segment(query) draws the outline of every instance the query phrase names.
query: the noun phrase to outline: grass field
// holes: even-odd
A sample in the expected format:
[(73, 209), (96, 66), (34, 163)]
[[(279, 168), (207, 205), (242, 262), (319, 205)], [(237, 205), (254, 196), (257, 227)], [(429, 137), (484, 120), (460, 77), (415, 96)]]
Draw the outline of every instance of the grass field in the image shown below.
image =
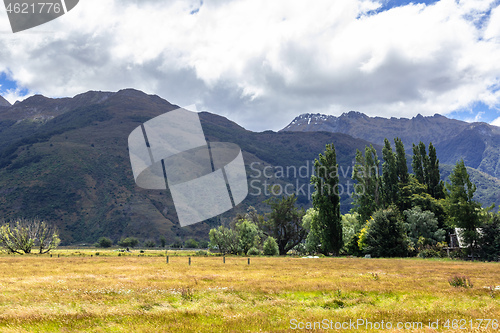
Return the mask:
[[(453, 329), (453, 321), (449, 322), (450, 329), (443, 327), (446, 319), (466, 320), (467, 331), (500, 331), (485, 321), (481, 323), (477, 319), (500, 319), (500, 287), (500, 264), (442, 260), (396, 259), (322, 258), (317, 259), (252, 257), (249, 266), (246, 257), (227, 257), (224, 265), (222, 257), (192, 257), (192, 265), (188, 265), (187, 251), (183, 256), (170, 256), (168, 265), (163, 252), (148, 251), (142, 256), (135, 250), (133, 254), (117, 256), (117, 252), (99, 250), (99, 257), (91, 250), (58, 250), (51, 256), (0, 256), (0, 332), (235, 332), (366, 331), (370, 324), (388, 326), (388, 321), (393, 326), (391, 331), (436, 331), (427, 327), (429, 323), (439, 319), (439, 330), (463, 332), (464, 320)], [(447, 280), (457, 274), (468, 276), (473, 284), (472, 288), (452, 287)], [(321, 322), (323, 329), (301, 330), (308, 323)], [(334, 327), (350, 321), (362, 325), (343, 330)], [(397, 330), (397, 323), (406, 323), (408, 329)], [(480, 329), (470, 330), (471, 322), (474, 328), (481, 324)]]

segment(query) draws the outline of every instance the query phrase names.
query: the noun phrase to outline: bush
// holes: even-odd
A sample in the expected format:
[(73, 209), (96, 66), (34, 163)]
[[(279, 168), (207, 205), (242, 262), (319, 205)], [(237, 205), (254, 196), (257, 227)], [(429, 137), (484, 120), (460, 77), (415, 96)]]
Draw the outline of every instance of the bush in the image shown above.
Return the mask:
[(275, 239), (272, 237), (268, 237), (264, 243), (263, 246), (263, 251), (264, 255), (273, 256), (275, 256), (279, 254), (279, 249)]
[(95, 245), (96, 247), (107, 248), (111, 247), (113, 245), (113, 241), (109, 238), (105, 237), (101, 237), (97, 242)]
[(199, 248), (203, 249), (207, 249), (209, 246), (209, 242), (205, 240), (203, 240), (199, 242)]
[(455, 275), (451, 278), (448, 281), (451, 286), (456, 287), (471, 288), (474, 286), (473, 285), (468, 277)]
[(195, 255), (198, 256), (208, 256), (209, 254), (208, 252), (203, 250), (200, 250), (196, 252)]
[(490, 261), (496, 261), (500, 256), (500, 215), (496, 214), (483, 226), (481, 235), (479, 241), (480, 254), (482, 259)]
[(372, 218), (368, 221), (366, 226), (361, 231), (358, 243), (365, 254), (370, 254), (374, 257), (404, 257), (408, 255), (408, 247), (409, 243), (405, 231), (403, 223), (396, 207), (390, 207), (385, 210), (379, 210), (374, 213)]
[(156, 247), (156, 243), (153, 241), (149, 240), (145, 242), (144, 245), (145, 247), (152, 248)]
[(418, 257), (423, 258), (442, 258), (447, 257), (447, 253), (442, 249), (447, 246), (445, 242), (440, 242), (433, 246), (426, 246), (425, 248), (421, 249), (419, 253), (418, 252)]
[(133, 237), (128, 237), (124, 239), (121, 239), (118, 243), (119, 246), (124, 247), (131, 247), (133, 248), (138, 245), (139, 242), (137, 238)]
[(418, 206), (404, 212), (406, 219), (406, 223), (404, 223), (409, 239), (412, 243), (413, 246), (418, 246), (421, 251), (426, 245), (435, 245), (439, 242), (444, 242), (446, 231), (438, 228), (438, 220), (432, 211), (424, 211)]
[(297, 255), (301, 255), (302, 256), (307, 254), (307, 251), (305, 243), (299, 243), (299, 244), (295, 246), (292, 250), (296, 252)]
[(188, 248), (194, 249), (199, 247), (199, 243), (193, 239), (188, 239), (185, 243), (185, 247)]
[(169, 247), (173, 248), (177, 248), (176, 249), (182, 248), (182, 243), (180, 239), (176, 239), (172, 245)]
[(160, 245), (163, 249), (166, 245), (166, 238), (164, 236), (160, 236)]
[(262, 253), (255, 247), (250, 248), (247, 252), (247, 255), (259, 255)]

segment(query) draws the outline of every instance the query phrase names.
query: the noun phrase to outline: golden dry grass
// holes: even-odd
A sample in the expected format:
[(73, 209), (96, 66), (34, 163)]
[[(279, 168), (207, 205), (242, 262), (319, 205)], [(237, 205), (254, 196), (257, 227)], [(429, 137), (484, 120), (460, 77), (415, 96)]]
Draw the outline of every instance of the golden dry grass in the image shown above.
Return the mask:
[[(500, 265), (496, 263), (480, 263), (440, 260), (394, 259), (321, 258), (317, 259), (253, 257), (249, 266), (246, 258), (228, 257), (223, 265), (221, 257), (193, 257), (191, 267), (186, 256), (169, 256), (169, 265), (159, 252), (149, 252), (150, 256), (138, 256), (137, 252), (132, 255), (119, 257), (113, 251), (101, 251), (98, 257), (94, 251), (59, 250), (51, 258), (47, 256), (0, 256), (0, 332), (296, 332), (289, 323), (293, 318), (300, 322), (317, 322), (326, 319), (336, 322), (364, 319), (374, 322), (424, 322), (448, 319), (500, 319), (500, 291), (490, 290), (490, 286), (500, 286)], [(451, 287), (447, 279), (457, 274), (469, 276), (475, 286), (470, 289)], [(427, 328), (403, 331), (435, 331)]]

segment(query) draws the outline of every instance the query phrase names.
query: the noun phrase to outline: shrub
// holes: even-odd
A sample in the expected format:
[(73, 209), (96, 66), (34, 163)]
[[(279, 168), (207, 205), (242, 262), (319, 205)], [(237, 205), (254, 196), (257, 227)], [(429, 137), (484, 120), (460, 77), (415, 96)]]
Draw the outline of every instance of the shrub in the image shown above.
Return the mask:
[(407, 222), (404, 224), (410, 240), (413, 244), (413, 246), (419, 246), (419, 250), (428, 245), (434, 245), (445, 240), (445, 230), (438, 228), (438, 220), (432, 211), (424, 211), (418, 206), (404, 212)]
[(372, 218), (368, 221), (366, 227), (362, 229), (358, 242), (363, 246), (360, 246), (364, 252), (370, 254), (375, 257), (402, 257), (407, 256), (409, 243), (406, 234), (403, 223), (396, 207), (390, 207), (385, 210), (379, 210), (374, 213)]
[(279, 254), (279, 249), (275, 239), (272, 237), (268, 237), (264, 243), (263, 246), (263, 251), (264, 255), (273, 256), (275, 256)]
[(163, 249), (166, 245), (166, 238), (164, 236), (160, 236), (160, 245)]
[(105, 237), (101, 237), (97, 242), (95, 245), (96, 247), (107, 248), (111, 247), (113, 245), (113, 241), (109, 238)]
[(298, 243), (293, 249), (297, 255), (301, 255), (302, 256), (307, 254), (307, 251), (305, 243)]
[(247, 255), (259, 255), (262, 253), (255, 247), (250, 248), (247, 252)]
[(472, 288), (474, 286), (473, 285), (468, 277), (456, 275), (448, 279), (449, 284), (454, 287)]
[(209, 254), (208, 252), (203, 250), (200, 250), (196, 252), (195, 255), (198, 256), (208, 256)]
[(209, 242), (205, 240), (203, 240), (199, 242), (199, 248), (203, 249), (207, 249), (209, 246)]
[(144, 245), (145, 247), (152, 248), (156, 247), (156, 243), (153, 241), (149, 240), (145, 242)]
[(442, 249), (447, 246), (445, 242), (440, 242), (433, 246), (426, 246), (425, 248), (421, 249), (419, 253), (418, 252), (418, 257), (423, 258), (442, 258), (447, 257), (447, 253)]
[(188, 239), (185, 243), (185, 247), (188, 248), (192, 248), (190, 249), (197, 248), (199, 247), (199, 243), (193, 239)]
[(500, 215), (496, 214), (483, 226), (481, 235), (479, 240), (480, 254), (482, 259), (490, 261), (496, 261), (500, 256)]
[(182, 243), (180, 239), (176, 239), (172, 245), (169, 247), (174, 248), (182, 248)]
[(124, 239), (121, 239), (118, 243), (119, 246), (126, 247), (131, 247), (133, 248), (138, 245), (139, 242), (137, 238), (133, 237), (128, 237)]

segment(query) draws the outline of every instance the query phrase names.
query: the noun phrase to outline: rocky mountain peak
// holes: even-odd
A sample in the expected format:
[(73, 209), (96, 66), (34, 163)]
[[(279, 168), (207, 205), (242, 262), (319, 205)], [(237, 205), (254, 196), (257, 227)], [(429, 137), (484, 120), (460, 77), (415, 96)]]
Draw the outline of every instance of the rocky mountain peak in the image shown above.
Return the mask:
[(11, 105), (6, 99), (1, 96), (0, 97), (0, 107), (10, 107)]

